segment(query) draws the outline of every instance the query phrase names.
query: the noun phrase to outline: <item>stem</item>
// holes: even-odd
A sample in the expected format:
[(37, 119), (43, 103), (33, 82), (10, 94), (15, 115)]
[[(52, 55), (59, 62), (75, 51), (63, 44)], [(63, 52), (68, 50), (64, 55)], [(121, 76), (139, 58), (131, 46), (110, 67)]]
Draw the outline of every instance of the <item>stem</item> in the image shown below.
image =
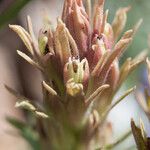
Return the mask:
[(116, 141), (113, 143), (105, 146), (101, 148), (95, 149), (98, 150), (111, 150), (112, 149), (121, 143), (131, 135), (132, 131), (131, 130), (126, 133)]
[(119, 99), (106, 110), (106, 112), (104, 112), (104, 114), (102, 116), (101, 122), (104, 122), (107, 116), (111, 110), (123, 100), (124, 100), (124, 98), (134, 91), (136, 88), (136, 86), (126, 91)]

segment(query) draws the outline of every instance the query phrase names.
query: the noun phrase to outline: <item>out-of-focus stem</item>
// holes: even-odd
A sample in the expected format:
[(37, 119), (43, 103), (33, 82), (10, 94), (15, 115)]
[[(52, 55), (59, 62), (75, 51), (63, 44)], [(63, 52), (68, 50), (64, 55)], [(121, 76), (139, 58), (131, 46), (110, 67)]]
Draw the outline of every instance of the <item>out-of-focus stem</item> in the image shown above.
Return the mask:
[(121, 143), (128, 138), (131, 134), (132, 133), (131, 130), (126, 133), (121, 137), (113, 143), (105, 146), (101, 148), (95, 149), (98, 150), (111, 150), (112, 149)]

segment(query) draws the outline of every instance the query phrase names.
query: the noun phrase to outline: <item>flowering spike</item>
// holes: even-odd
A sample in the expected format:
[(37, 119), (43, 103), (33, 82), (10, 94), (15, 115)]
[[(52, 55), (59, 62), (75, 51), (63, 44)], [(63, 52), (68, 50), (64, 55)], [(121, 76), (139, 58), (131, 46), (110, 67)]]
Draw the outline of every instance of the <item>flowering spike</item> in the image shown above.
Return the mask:
[[(65, 0), (63, 9), (62, 18), (58, 18), (56, 28), (52, 28), (50, 22), (46, 20), (46, 23), (39, 33), (38, 42), (34, 36), (31, 20), (29, 16), (27, 19), (29, 33), (21, 27), (16, 25), (9, 25), (21, 38), (32, 55), (31, 58), (19, 51), (17, 53), (34, 66), (39, 68), (42, 72), (43, 78), (42, 86), (43, 98), (40, 102), (40, 105), (46, 113), (31, 106), (29, 101), (28, 107), (33, 114), (38, 117), (33, 125), (34, 129), (39, 133), (39, 140), (42, 150), (53, 149), (62, 150), (71, 149), (90, 150), (97, 149), (97, 147), (112, 148), (116, 143), (109, 145), (112, 134), (112, 125), (107, 120), (107, 115), (113, 107), (114, 107), (126, 96), (134, 90), (133, 88), (124, 93), (116, 102), (112, 104), (114, 96), (125, 79), (132, 71), (136, 67), (145, 60), (147, 53), (145, 51), (133, 59), (129, 58), (125, 62), (120, 69), (119, 64), (120, 55), (121, 56), (131, 42), (142, 21), (139, 21), (134, 28), (125, 32), (118, 42), (117, 40), (125, 25), (129, 7), (119, 9), (116, 14), (115, 18), (112, 25), (108, 22), (108, 10), (104, 11), (104, 6), (105, 0), (97, 0), (94, 5), (95, 9), (91, 8), (91, 0), (86, 0), (86, 2), (82, 0)], [(150, 101), (144, 104), (144, 110), (149, 117)], [(25, 100), (27, 99), (8, 87), (9, 91), (18, 97)], [(146, 99), (150, 99), (150, 98), (145, 90), (145, 95)], [(121, 141), (130, 134), (128, 132), (121, 140)], [(149, 66), (149, 62), (147, 58), (147, 63)], [(91, 9), (94, 11), (92, 15)], [(27, 104), (22, 103), (26, 107)]]

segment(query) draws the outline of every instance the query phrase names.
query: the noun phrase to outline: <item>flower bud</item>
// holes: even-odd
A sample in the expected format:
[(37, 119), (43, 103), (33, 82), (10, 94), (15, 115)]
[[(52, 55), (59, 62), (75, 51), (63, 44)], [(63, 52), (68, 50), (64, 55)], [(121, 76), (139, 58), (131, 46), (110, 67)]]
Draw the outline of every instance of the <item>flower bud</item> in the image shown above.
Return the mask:
[(49, 51), (51, 54), (54, 54), (54, 45), (53, 34), (50, 27), (48, 26), (44, 26), (40, 31), (39, 33), (38, 40), (39, 49), (42, 55), (46, 55)]
[(42, 29), (39, 34), (38, 42), (39, 46), (39, 51), (40, 49), (41, 54), (44, 54), (42, 55), (46, 54), (47, 49), (46, 48), (48, 41), (48, 37), (45, 35), (44, 34), (42, 31)]
[(112, 27), (108, 22), (107, 19), (108, 21), (108, 12), (109, 12), (107, 9), (103, 16), (103, 20), (101, 28), (101, 32), (100, 35), (102, 36), (103, 34), (103, 38), (105, 45), (106, 49), (112, 49), (114, 42), (114, 37), (113, 33), (114, 35)]
[(76, 83), (72, 80), (74, 79), (70, 79), (66, 84), (66, 88), (67, 94), (72, 95), (70, 96), (75, 96), (82, 93), (83, 89), (83, 85), (80, 83)]
[[(113, 31), (111, 25), (107, 22), (108, 14), (108, 9), (103, 16), (102, 14), (101, 17), (101, 21), (99, 20), (101, 23), (101, 25), (99, 31), (95, 29), (93, 34), (92, 41), (93, 46), (92, 47), (92, 51), (94, 52), (91, 52), (93, 57), (94, 57), (93, 59), (94, 63), (93, 61), (92, 63), (92, 67), (89, 68), (91, 68), (95, 67), (95, 66), (103, 55), (108, 49), (111, 50), (113, 46), (114, 40), (113, 35)], [(89, 55), (88, 58), (90, 57), (91, 59), (91, 54), (87, 54)], [(91, 63), (90, 59), (88, 59), (90, 63), (88, 64), (91, 64)], [(102, 7), (104, 6), (101, 6), (101, 9), (103, 9)], [(102, 12), (100, 13), (103, 13), (103, 10), (101, 10)], [(101, 5), (103, 5), (102, 2)]]
[(80, 57), (83, 58), (85, 57), (86, 53), (89, 48), (90, 44), (90, 25), (88, 15), (87, 15), (84, 7), (83, 6), (82, 0), (69, 0), (71, 1), (66, 0), (65, 3), (62, 18), (64, 22), (69, 30), (74, 39), (77, 44), (79, 51)]
[(67, 62), (64, 68), (64, 82), (66, 83), (68, 80), (73, 79), (74, 82), (77, 83), (83, 83), (84, 86), (85, 84), (86, 86), (87, 82), (89, 75), (89, 68), (88, 63), (86, 59), (83, 59), (80, 63), (80, 61), (81, 60), (77, 59), (72, 58), (74, 59), (69, 58), (68, 64)]
[(101, 36), (95, 35), (94, 40), (93, 38), (93, 43), (94, 43), (92, 47), (91, 53), (93, 53), (93, 59), (91, 59), (91, 54), (89, 54), (88, 59), (90, 64), (90, 68), (93, 69), (96, 65), (102, 56), (105, 52), (106, 51), (106, 47), (104, 41), (103, 35)]

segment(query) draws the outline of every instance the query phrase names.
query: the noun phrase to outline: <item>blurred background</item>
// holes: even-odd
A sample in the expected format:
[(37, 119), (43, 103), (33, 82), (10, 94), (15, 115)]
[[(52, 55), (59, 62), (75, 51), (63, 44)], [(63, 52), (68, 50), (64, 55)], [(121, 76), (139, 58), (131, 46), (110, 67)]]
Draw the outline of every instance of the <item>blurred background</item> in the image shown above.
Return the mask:
[[(26, 16), (30, 15), (32, 19), (35, 34), (38, 35), (38, 31), (42, 26), (43, 16), (46, 11), (49, 16), (51, 21), (56, 25), (56, 17), (60, 16), (63, 6), (63, 0), (0, 0), (0, 150), (26, 150), (30, 148), (25, 141), (19, 137), (18, 132), (13, 129), (6, 121), (5, 117), (10, 116), (15, 117), (20, 119), (24, 119), (23, 113), (14, 107), (15, 103), (15, 98), (4, 89), (4, 84), (6, 84), (28, 97), (35, 100), (40, 100), (42, 97), (40, 93), (41, 89), (41, 76), (39, 72), (20, 58), (16, 53), (17, 49), (24, 51), (26, 50), (22, 43), (15, 33), (8, 28), (8, 24), (18, 24), (26, 28)], [(132, 8), (128, 14), (128, 20), (127, 24), (126, 29), (132, 28), (137, 21), (141, 18), (143, 18), (143, 23), (135, 37), (133, 42), (126, 52), (122, 57), (122, 63), (128, 56), (133, 57), (139, 53), (139, 52), (148, 47), (148, 36), (150, 32), (150, 1), (146, 0), (106, 0), (106, 4), (105, 7), (110, 10), (109, 13), (109, 21), (111, 22), (114, 16), (115, 12), (119, 7), (128, 6), (130, 5)], [(130, 126), (130, 119), (133, 118), (138, 122), (141, 117), (146, 125), (146, 129), (150, 134), (150, 129), (147, 124), (147, 119), (142, 111), (139, 107), (134, 98), (134, 95), (131, 95), (114, 109), (112, 111), (108, 118), (113, 122), (114, 134), (114, 138), (115, 138), (126, 132)], [(131, 74), (129, 78), (125, 83), (120, 91), (128, 88), (136, 84), (137, 86), (144, 82), (146, 78), (145, 65), (138, 67), (138, 69)], [(134, 149), (134, 142), (132, 136), (124, 145), (121, 145), (121, 150), (128, 149), (131, 145), (131, 149)], [(119, 96), (119, 92), (117, 96)]]

